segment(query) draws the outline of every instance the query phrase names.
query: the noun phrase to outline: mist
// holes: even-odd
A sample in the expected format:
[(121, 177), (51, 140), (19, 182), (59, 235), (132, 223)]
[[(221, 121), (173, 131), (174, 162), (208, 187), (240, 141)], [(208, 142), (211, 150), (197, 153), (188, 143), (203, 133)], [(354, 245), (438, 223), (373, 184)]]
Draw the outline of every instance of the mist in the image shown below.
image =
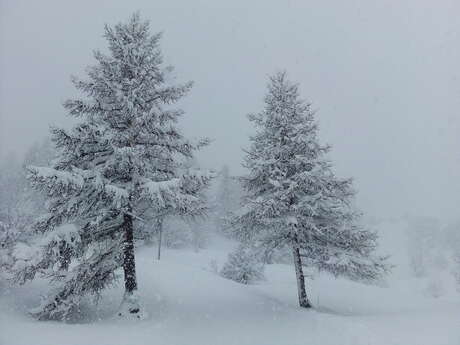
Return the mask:
[(103, 24), (117, 22), (136, 10), (152, 21), (152, 31), (163, 31), (162, 46), (166, 63), (174, 66), (178, 81), (194, 80), (195, 86), (182, 105), (186, 113), (181, 124), (188, 135), (210, 137), (214, 143), (198, 156), (202, 165), (217, 169), (227, 163), (234, 174), (241, 174), (242, 149), (246, 147), (252, 129), (245, 114), (261, 109), (267, 74), (284, 69), (301, 85), (302, 93), (316, 108), (322, 141), (333, 146), (331, 157), (341, 175), (354, 177), (358, 192), (358, 206), (370, 215), (393, 216), (423, 214), (446, 218), (455, 217), (460, 199), (460, 185), (452, 182), (458, 180), (460, 168), (459, 143), (460, 74), (458, 62), (460, 58), (460, 24), (457, 19), (460, 8), (458, 1), (417, 1), (397, 1), (339, 1), (310, 3), (299, 1), (165, 2), (136, 1), (114, 3), (109, 1), (66, 3), (58, 1), (31, 2), (19, 1), (1, 3), (0, 16), (0, 150), (2, 157), (12, 151), (20, 154), (46, 135), (50, 125), (68, 126), (70, 121), (60, 103), (74, 94), (69, 75), (82, 75), (86, 66), (93, 63), (92, 50), (103, 47)]
[[(151, 1), (4, 1), (0, 0), (0, 343), (17, 344), (147, 344), (351, 344), (458, 344), (460, 300), (460, 135), (460, 2), (456, 0), (247, 1), (185, 0)], [(79, 84), (97, 106), (81, 107), (63, 102), (81, 96), (70, 77), (87, 78), (87, 67), (98, 64), (89, 84)], [(49, 139), (52, 125), (76, 131), (53, 132), (59, 153)], [(193, 88), (184, 98), (180, 85), (193, 80)], [(208, 137), (211, 143), (203, 148), (190, 143)], [(180, 120), (169, 108), (185, 110)], [(109, 55), (95, 61), (96, 49)], [(152, 34), (163, 33), (158, 47)], [(74, 129), (80, 115), (84, 125)], [(161, 50), (164, 65), (155, 58)], [(114, 29), (104, 36), (105, 24)]]

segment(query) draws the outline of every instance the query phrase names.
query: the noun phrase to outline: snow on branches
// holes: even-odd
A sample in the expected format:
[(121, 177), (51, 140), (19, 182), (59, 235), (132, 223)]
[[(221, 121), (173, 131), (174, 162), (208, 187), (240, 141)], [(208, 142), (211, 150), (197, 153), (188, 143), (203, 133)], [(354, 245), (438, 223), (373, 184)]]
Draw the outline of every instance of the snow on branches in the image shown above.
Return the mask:
[(297, 85), (290, 82), (283, 71), (271, 77), (268, 86), (264, 108), (260, 113), (248, 115), (258, 131), (250, 139), (251, 145), (245, 156), (244, 165), (249, 171), (248, 175), (242, 178), (243, 186), (246, 192), (245, 207), (233, 218), (233, 223), (245, 237), (258, 242), (269, 250), (282, 246), (292, 247), (299, 286), (299, 301), (301, 306), (310, 306), (304, 290), (302, 262), (330, 272), (336, 275), (344, 275), (354, 279), (373, 280), (380, 278), (387, 268), (383, 258), (374, 256), (373, 252), (376, 246), (376, 234), (359, 227), (359, 215), (353, 208), (353, 192), (351, 179), (341, 179), (336, 176), (326, 155), (330, 148), (319, 143), (317, 133), (318, 129), (311, 106), (300, 98)]
[[(209, 142), (206, 138), (195, 143), (185, 138), (176, 123), (183, 114), (182, 110), (173, 108), (174, 104), (190, 90), (192, 83), (173, 85), (168, 82), (172, 68), (164, 66), (159, 44), (161, 34), (150, 34), (149, 23), (141, 20), (139, 14), (134, 14), (128, 22), (105, 27), (105, 37), (108, 43), (108, 53), (95, 51), (96, 64), (88, 68), (86, 79), (72, 77), (73, 85), (82, 93), (83, 97), (66, 101), (63, 106), (79, 122), (71, 129), (51, 128), (52, 139), (59, 155), (50, 167), (29, 167), (29, 180), (48, 197), (48, 214), (36, 222), (36, 230), (44, 235), (40, 260), (30, 267), (28, 273), (23, 276), (24, 280), (31, 279), (38, 273), (48, 277), (56, 284), (56, 291), (37, 313), (38, 318), (56, 317), (64, 318), (76, 305), (83, 294), (97, 294), (114, 281), (116, 268), (123, 267), (125, 280), (125, 302), (123, 308), (134, 314), (141, 313), (135, 297), (137, 288), (133, 238), (133, 219), (139, 218), (140, 209), (151, 208), (153, 214), (162, 217), (166, 214), (204, 214), (205, 207), (199, 195), (211, 178), (209, 174), (183, 169), (183, 161), (194, 157), (194, 152)], [(46, 236), (65, 224), (74, 224), (77, 230), (75, 236), (67, 237)]]

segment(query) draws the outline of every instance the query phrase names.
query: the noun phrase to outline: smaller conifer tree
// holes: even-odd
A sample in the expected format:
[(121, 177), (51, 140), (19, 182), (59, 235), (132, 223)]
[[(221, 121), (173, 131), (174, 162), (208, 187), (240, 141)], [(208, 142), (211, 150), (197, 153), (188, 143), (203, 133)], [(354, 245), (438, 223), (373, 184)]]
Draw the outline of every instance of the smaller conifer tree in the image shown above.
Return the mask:
[(331, 164), (326, 157), (329, 147), (320, 145), (317, 136), (318, 129), (311, 106), (300, 98), (297, 85), (288, 80), (285, 71), (270, 77), (264, 108), (260, 113), (248, 115), (258, 131), (250, 139), (251, 145), (245, 156), (244, 165), (250, 172), (242, 178), (246, 195), (243, 207), (235, 217), (233, 223), (247, 240), (256, 242), (267, 250), (285, 246), (291, 247), (296, 274), (300, 307), (309, 308), (311, 304), (307, 297), (302, 265), (309, 265), (336, 275), (342, 275), (359, 280), (374, 280), (380, 278), (387, 269), (383, 258), (373, 255), (377, 244), (377, 235), (359, 226), (359, 214), (353, 209), (353, 192), (351, 179), (340, 179), (333, 173)]

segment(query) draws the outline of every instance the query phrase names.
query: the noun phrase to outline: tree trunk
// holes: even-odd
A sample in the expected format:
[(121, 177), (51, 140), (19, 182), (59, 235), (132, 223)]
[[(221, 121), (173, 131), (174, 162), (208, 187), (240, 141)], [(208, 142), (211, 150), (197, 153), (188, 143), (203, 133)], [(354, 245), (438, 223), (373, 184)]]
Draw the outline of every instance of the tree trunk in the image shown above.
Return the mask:
[(119, 316), (128, 317), (133, 316), (139, 319), (144, 317), (139, 304), (137, 290), (137, 285), (135, 263), (134, 243), (133, 232), (133, 220), (131, 215), (125, 214), (124, 216), (123, 229), (125, 237), (123, 252), (123, 263), (125, 287), (125, 293), (119, 312)]
[(131, 294), (137, 290), (137, 285), (135, 263), (134, 245), (133, 234), (133, 221), (131, 215), (125, 214), (124, 219), (123, 228), (125, 236), (124, 249), (123, 247), (124, 254), (123, 267), (124, 271), (125, 289), (125, 294)]
[(158, 218), (157, 223), (157, 230), (159, 233), (159, 237), (158, 250), (157, 259), (160, 260), (161, 256), (161, 251), (162, 239), (163, 221), (161, 218)]
[(299, 249), (296, 243), (293, 246), (293, 254), (295, 270), (296, 274), (297, 284), (299, 303), (300, 307), (307, 308), (311, 308), (312, 306), (309, 301), (307, 297), (305, 286), (305, 280), (303, 271), (302, 267), (302, 263)]

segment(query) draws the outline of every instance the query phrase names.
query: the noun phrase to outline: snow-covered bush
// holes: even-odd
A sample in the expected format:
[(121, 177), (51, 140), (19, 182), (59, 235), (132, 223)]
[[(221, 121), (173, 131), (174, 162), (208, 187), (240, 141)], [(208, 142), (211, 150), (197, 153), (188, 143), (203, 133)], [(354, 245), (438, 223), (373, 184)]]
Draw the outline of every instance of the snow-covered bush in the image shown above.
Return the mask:
[(228, 255), (227, 261), (224, 265), (220, 273), (222, 277), (244, 284), (250, 284), (264, 279), (264, 266), (257, 255), (251, 247), (240, 245), (236, 250)]

